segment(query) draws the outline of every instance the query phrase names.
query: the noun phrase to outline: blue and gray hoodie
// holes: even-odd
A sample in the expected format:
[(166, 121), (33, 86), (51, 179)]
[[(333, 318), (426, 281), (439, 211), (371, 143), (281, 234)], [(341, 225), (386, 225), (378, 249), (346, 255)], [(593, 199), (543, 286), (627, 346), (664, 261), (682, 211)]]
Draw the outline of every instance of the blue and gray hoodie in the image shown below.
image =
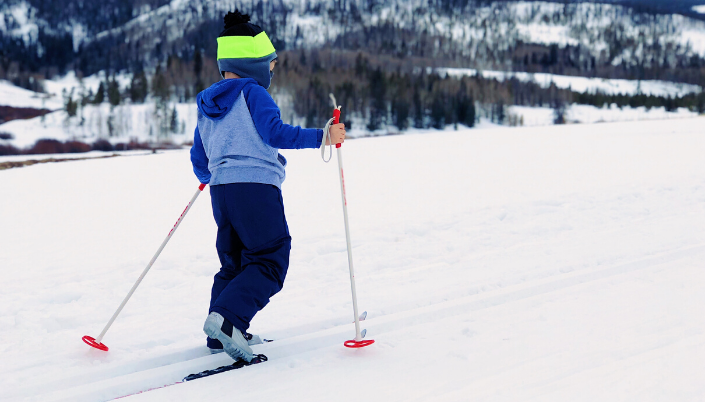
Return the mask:
[(280, 110), (266, 90), (253, 78), (222, 79), (197, 95), (198, 119), (191, 156), (194, 171), (200, 182), (214, 185), (244, 182), (270, 184), (280, 188), (285, 176), (286, 159), (277, 152), (281, 149), (320, 148), (324, 130), (318, 129), (306, 129), (285, 124), (281, 120)]

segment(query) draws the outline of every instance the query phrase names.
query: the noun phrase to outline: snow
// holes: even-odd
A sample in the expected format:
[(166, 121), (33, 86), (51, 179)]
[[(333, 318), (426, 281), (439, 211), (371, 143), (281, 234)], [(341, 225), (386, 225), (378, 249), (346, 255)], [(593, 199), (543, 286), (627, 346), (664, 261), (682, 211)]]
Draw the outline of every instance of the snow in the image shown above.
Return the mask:
[(502, 81), (514, 78), (523, 82), (534, 82), (543, 88), (548, 88), (552, 84), (561, 89), (570, 89), (578, 93), (588, 92), (593, 93), (600, 92), (610, 95), (624, 94), (633, 95), (640, 93), (648, 95), (661, 96), (680, 97), (692, 93), (700, 93), (703, 89), (698, 85), (656, 80), (640, 80), (611, 79), (570, 76), (542, 73), (511, 72), (458, 68), (436, 68), (435, 71), (440, 74), (446, 74), (456, 77), (481, 75), (485, 78), (492, 78)]
[[(667, 112), (664, 107), (647, 109), (643, 107), (634, 108), (626, 107), (620, 109), (615, 103), (607, 107), (599, 108), (589, 105), (572, 104), (566, 108), (565, 118), (568, 123), (595, 123), (629, 121), (641, 121), (646, 120), (690, 118), (698, 116), (697, 112), (693, 112), (684, 108), (680, 108), (673, 112)], [(509, 114), (523, 119), (523, 126), (542, 126), (554, 124), (554, 112), (553, 108), (543, 107), (510, 106), (508, 109)]]
[[(253, 321), (252, 332), (277, 341), (253, 349), (270, 357), (268, 363), (130, 397), (132, 401), (217, 400), (228, 394), (247, 401), (465, 400), (469, 398), (494, 401), (699, 400), (705, 393), (705, 276), (701, 268), (705, 252), (705, 117), (681, 119), (560, 126), (461, 130), (350, 140), (344, 146), (346, 184), (359, 302), (369, 315), (363, 326), (376, 344), (361, 350), (348, 350), (341, 345), (354, 334), (345, 242), (336, 161), (324, 165), (317, 150), (284, 151), (289, 163), (283, 194), (293, 243), (291, 265), (285, 287)], [(112, 349), (106, 353), (91, 349), (79, 340), (85, 334), (97, 336), (198, 187), (185, 150), (44, 165), (0, 171), (0, 187), (8, 190), (0, 200), (2, 267), (0, 274), (0, 387), (5, 400), (101, 401), (179, 380), (186, 374), (228, 363), (228, 356), (207, 354), (201, 327), (205, 319), (212, 277), (219, 266), (214, 248), (215, 232), (208, 191), (204, 191), (103, 341)]]
[(133, 150), (131, 151), (112, 151), (108, 152), (100, 151), (91, 151), (83, 153), (70, 153), (48, 154), (11, 155), (6, 155), (0, 156), (0, 163), (7, 162), (14, 162), (32, 160), (63, 159), (75, 159), (102, 158), (112, 156), (124, 156), (147, 155), (153, 152), (149, 150)]
[[(179, 144), (192, 140), (196, 122), (195, 107), (193, 103), (172, 103), (166, 106), (170, 114), (176, 108), (178, 125), (176, 132), (158, 136), (159, 131), (159, 119), (155, 116), (155, 103), (133, 104), (127, 102), (114, 107), (105, 102), (100, 105), (90, 104), (78, 109), (78, 116), (69, 119), (64, 109), (64, 94), (72, 94), (74, 101), (80, 101), (79, 94), (90, 90), (95, 94), (101, 82), (105, 81), (104, 72), (79, 79), (71, 72), (63, 77), (42, 81), (47, 94), (40, 94), (17, 87), (6, 81), (0, 81), (0, 105), (5, 104), (16, 107), (48, 108), (57, 111), (43, 116), (25, 120), (13, 120), (0, 125), (0, 131), (13, 134), (16, 139), (6, 142), (20, 148), (30, 147), (39, 139), (51, 138), (63, 141), (76, 140), (91, 143), (98, 139), (105, 139), (113, 143), (125, 143), (135, 139), (141, 142), (169, 141)], [(131, 74), (119, 74), (114, 77), (122, 89), (128, 87), (131, 79)]]
[(523, 24), (516, 26), (520, 37), (524, 42), (530, 43), (557, 44), (562, 47), (569, 46), (578, 46), (580, 41), (570, 36), (570, 27), (566, 26), (548, 25), (536, 23), (531, 24)]
[[(47, 93), (54, 94), (61, 99), (62, 92), (70, 93), (73, 88), (75, 92), (74, 99), (82, 86), (86, 91), (90, 90), (96, 94), (101, 82), (106, 82), (106, 76), (104, 71), (79, 79), (72, 70), (62, 77), (50, 80), (44, 80), (43, 84)], [(131, 82), (132, 74), (127, 73), (115, 74), (115, 79), (118, 83), (122, 91), (129, 86)]]
[[(15, 139), (10, 142), (15, 146), (21, 148), (30, 146), (40, 139), (47, 138), (57, 139), (61, 141), (77, 140), (87, 143), (91, 143), (99, 139), (105, 139), (114, 144), (121, 143), (126, 143), (134, 139), (140, 142), (149, 142), (170, 141), (176, 144), (181, 144), (192, 140), (197, 121), (194, 103), (173, 104), (169, 106), (169, 111), (176, 107), (179, 124), (178, 132), (160, 136), (158, 134), (158, 123), (154, 113), (155, 109), (155, 104), (121, 105), (113, 107), (106, 103), (99, 105), (87, 105), (83, 112), (85, 121), (83, 125), (79, 125), (77, 118), (67, 121), (67, 114), (63, 111), (54, 112), (41, 117), (24, 120), (14, 120), (0, 125), (0, 130), (14, 135)], [(108, 118), (112, 118), (114, 134), (111, 136), (108, 122)]]
[(11, 18), (12, 26), (8, 27), (9, 23), (5, 21), (5, 17), (2, 18), (2, 33), (8, 36), (15, 37), (21, 37), (26, 45), (37, 41), (39, 28), (36, 22), (35, 14), (37, 10), (29, 3), (25, 1), (20, 1), (10, 6), (5, 10)]
[(692, 9), (696, 12), (703, 14), (705, 14), (705, 5), (700, 5), (698, 6), (694, 6)]
[(703, 56), (705, 56), (705, 33), (702, 27), (691, 27), (693, 28), (683, 29), (681, 35), (682, 40), (685, 44), (689, 45), (696, 54)]
[(0, 106), (10, 106), (20, 108), (26, 108), (47, 109), (54, 110), (63, 108), (63, 103), (61, 99), (49, 94), (39, 93), (18, 87), (6, 80), (0, 80)]
[[(78, 93), (82, 86), (87, 92), (89, 89), (94, 93), (97, 91), (101, 82), (105, 81), (105, 76), (103, 72), (79, 79), (73, 71), (61, 77), (50, 80), (43, 80), (42, 84), (46, 93), (39, 93), (18, 87), (6, 80), (0, 80), (0, 106), (24, 107), (55, 110), (64, 108), (63, 92), (69, 94), (73, 88), (74, 92), (74, 100), (76, 100)], [(131, 74), (118, 74), (115, 78), (121, 89), (128, 87), (131, 80)]]
[[(579, 45), (591, 49), (592, 55), (599, 58), (604, 50), (607, 54), (612, 50), (603, 34), (605, 30), (619, 28), (623, 39), (628, 38), (636, 43), (644, 42), (637, 47), (627, 46), (621, 55), (617, 54), (610, 55), (634, 63), (635, 59), (628, 57), (633, 50), (639, 51), (640, 47), (647, 46), (654, 40), (659, 41), (663, 47), (669, 44), (685, 46), (689, 44), (693, 53), (701, 56), (705, 55), (705, 46), (702, 42), (705, 22), (677, 14), (656, 15), (649, 24), (639, 25), (633, 17), (639, 14), (636, 9), (612, 4), (597, 4), (590, 2), (579, 2), (565, 5), (548, 2), (511, 2), (507, 4), (516, 25), (517, 39), (547, 45), (556, 44), (560, 46)], [(695, 6), (694, 11), (702, 10), (704, 6)]]
[(83, 42), (85, 42), (88, 36), (88, 32), (86, 28), (82, 24), (74, 22), (71, 27), (72, 40), (73, 44), (73, 48), (76, 53), (80, 51), (80, 47)]

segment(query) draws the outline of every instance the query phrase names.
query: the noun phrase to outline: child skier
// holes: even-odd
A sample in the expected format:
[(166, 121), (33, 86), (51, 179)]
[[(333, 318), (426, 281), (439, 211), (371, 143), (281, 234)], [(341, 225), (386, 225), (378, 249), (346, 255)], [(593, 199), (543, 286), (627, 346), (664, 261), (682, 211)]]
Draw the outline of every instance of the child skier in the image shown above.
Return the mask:
[[(251, 361), (253, 357), (246, 332), (252, 319), (282, 287), (288, 268), (291, 239), (285, 217), (280, 187), (285, 177), (286, 159), (278, 153), (278, 149), (320, 148), (324, 130), (295, 127), (283, 123), (277, 106), (268, 92), (277, 57), (275, 49), (266, 34), (259, 26), (249, 23), (251, 17), (236, 10), (224, 17), (225, 27), (218, 37), (217, 62), (223, 79), (197, 95), (198, 119), (191, 156), (194, 171), (200, 182), (209, 184), (214, 217), (218, 228), (216, 246), (221, 265), (220, 271), (215, 275), (211, 295), (209, 314), (204, 325), (208, 346), (214, 353), (224, 350), (232, 359)], [(330, 143), (335, 144), (344, 142), (345, 130), (342, 123), (330, 127)]]

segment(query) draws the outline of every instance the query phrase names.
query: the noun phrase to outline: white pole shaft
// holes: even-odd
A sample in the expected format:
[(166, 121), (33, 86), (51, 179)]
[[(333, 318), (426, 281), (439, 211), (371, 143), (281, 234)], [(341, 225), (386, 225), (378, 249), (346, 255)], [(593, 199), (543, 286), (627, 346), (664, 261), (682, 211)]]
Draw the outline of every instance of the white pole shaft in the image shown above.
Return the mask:
[(357, 304), (355, 278), (353, 265), (351, 239), (350, 236), (346, 197), (341, 147), (337, 147), (337, 152), (341, 189), (346, 237), (351, 286), (356, 334), (355, 341), (361, 341), (362, 339), (359, 321), (358, 307)]
[(148, 272), (166, 245), (197, 198), (205, 186), (201, 185), (190, 201), (185, 210), (184, 210), (174, 226), (169, 233), (149, 263), (122, 302), (96, 340), (97, 343), (101, 343), (103, 338), (136, 289)]

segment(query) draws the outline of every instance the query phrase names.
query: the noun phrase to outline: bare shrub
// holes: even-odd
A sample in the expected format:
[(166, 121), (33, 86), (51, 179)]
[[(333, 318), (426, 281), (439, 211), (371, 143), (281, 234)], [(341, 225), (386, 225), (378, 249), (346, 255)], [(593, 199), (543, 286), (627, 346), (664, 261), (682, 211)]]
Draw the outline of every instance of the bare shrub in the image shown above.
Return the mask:
[(95, 141), (92, 145), (92, 149), (94, 150), (107, 152), (112, 151), (115, 149), (112, 144), (108, 141), (104, 139), (100, 139)]
[(88, 144), (78, 141), (69, 141), (64, 144), (64, 148), (66, 153), (83, 153), (91, 151), (92, 147)]
[(4, 145), (0, 144), (0, 156), (11, 155), (17, 155), (21, 153), (21, 150), (11, 145)]
[(48, 154), (65, 153), (65, 148), (64, 144), (60, 141), (53, 139), (40, 139), (30, 148), (25, 152), (28, 154)]
[(116, 151), (139, 150), (143, 150), (152, 149), (151, 145), (147, 143), (143, 143), (135, 140), (132, 140), (127, 143), (119, 143), (114, 146), (114, 150)]

